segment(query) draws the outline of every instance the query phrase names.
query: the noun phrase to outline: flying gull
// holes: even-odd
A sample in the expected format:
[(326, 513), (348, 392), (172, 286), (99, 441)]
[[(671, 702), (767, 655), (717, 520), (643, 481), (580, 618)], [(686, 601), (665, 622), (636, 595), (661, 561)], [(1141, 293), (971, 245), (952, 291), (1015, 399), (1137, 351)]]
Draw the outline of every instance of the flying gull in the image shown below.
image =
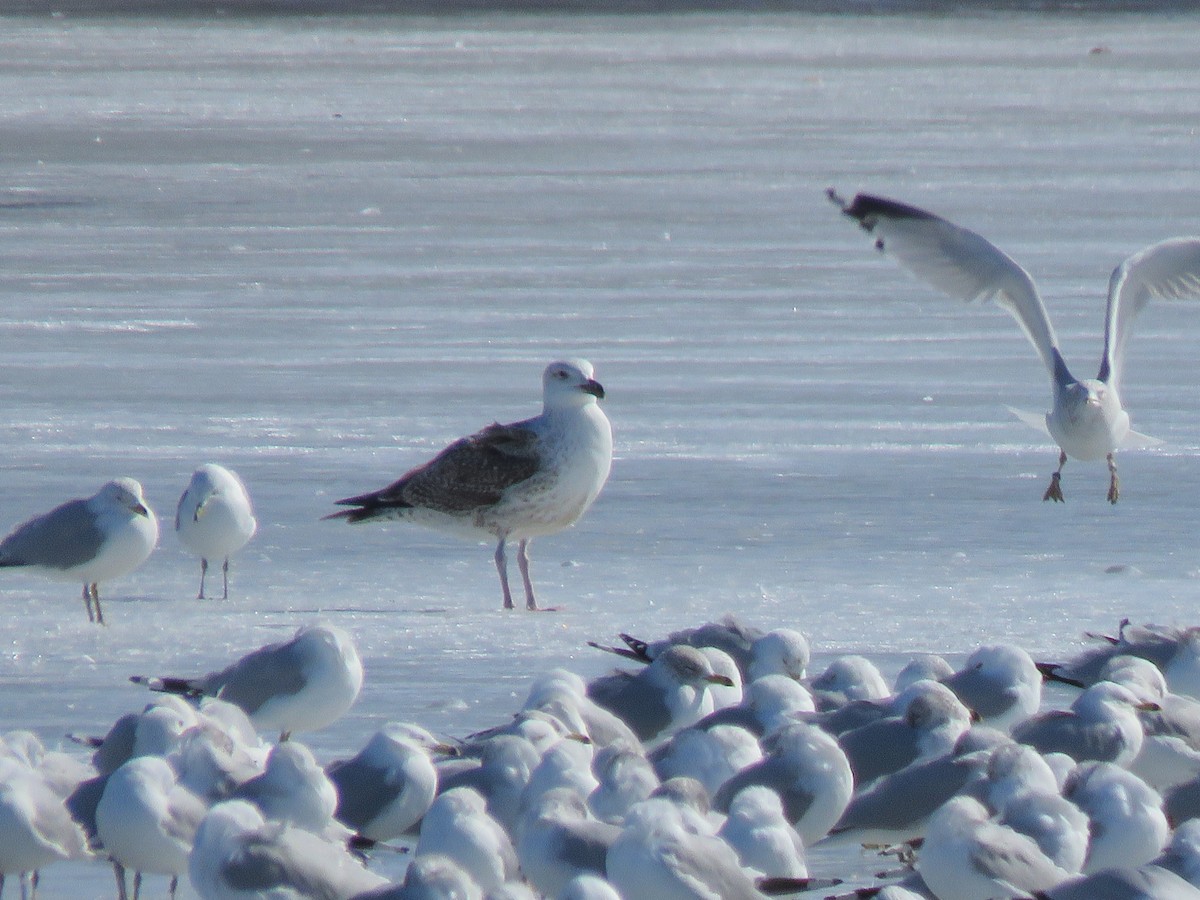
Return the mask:
[(1012, 410), (1023, 421), (1049, 433), (1060, 448), (1059, 465), (1042, 500), (1064, 501), (1060, 475), (1068, 457), (1085, 461), (1106, 458), (1110, 472), (1109, 503), (1117, 503), (1120, 487), (1113, 453), (1120, 447), (1143, 446), (1157, 442), (1132, 430), (1119, 396), (1125, 349), (1134, 319), (1152, 298), (1189, 299), (1200, 297), (1200, 237), (1170, 238), (1131, 255), (1113, 271), (1109, 283), (1103, 352), (1097, 378), (1078, 380), (1071, 374), (1061, 354), (1053, 327), (1031, 276), (1012, 259), (980, 235), (919, 208), (877, 196), (860, 194), (848, 203), (829, 188), (828, 197), (875, 238), (877, 249), (891, 253), (918, 277), (947, 294), (968, 301), (991, 299), (1014, 317), (1041, 357), (1052, 380), (1053, 408), (1044, 416)]
[(55, 580), (83, 582), (83, 600), (90, 620), (103, 624), (98, 584), (130, 573), (144, 563), (158, 542), (158, 521), (145, 502), (141, 485), (132, 478), (119, 478), (107, 483), (92, 498), (71, 500), (16, 527), (0, 544), (0, 568), (29, 567)]
[(596, 499), (609, 474), (612, 456), (611, 426), (597, 401), (605, 396), (604, 388), (593, 378), (593, 366), (584, 359), (552, 362), (543, 373), (543, 412), (534, 418), (506, 425), (497, 423), (451, 444), (432, 460), (412, 470), (382, 490), (341, 500), (337, 504), (355, 508), (324, 517), (345, 519), (352, 524), (376, 520), (402, 519), (471, 539), (496, 539), (495, 563), (500, 577), (505, 610), (514, 607), (507, 576), (506, 544), (510, 539), (518, 542), (517, 562), (522, 576), (528, 610), (538, 609), (529, 573), (528, 545), (534, 537), (553, 534), (575, 523)]
[(228, 580), (229, 556), (242, 548), (256, 532), (257, 524), (246, 488), (237, 474), (217, 464), (209, 463), (197, 468), (177, 505), (175, 529), (181, 543), (191, 552), (201, 557), (201, 577), (198, 599), (205, 599), (205, 578), (211, 560), (222, 559), (223, 598), (228, 599)]

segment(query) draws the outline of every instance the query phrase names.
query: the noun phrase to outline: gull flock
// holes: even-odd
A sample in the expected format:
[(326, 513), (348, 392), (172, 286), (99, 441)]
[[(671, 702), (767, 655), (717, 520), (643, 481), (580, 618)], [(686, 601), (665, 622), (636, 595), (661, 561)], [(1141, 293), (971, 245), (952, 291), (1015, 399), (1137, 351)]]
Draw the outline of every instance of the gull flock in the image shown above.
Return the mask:
[[(589, 682), (562, 668), (534, 677), (522, 707), (491, 729), (460, 737), (437, 736), (413, 722), (388, 722), (352, 757), (319, 762), (297, 736), (332, 725), (354, 704), (363, 683), (363, 666), (349, 633), (324, 622), (301, 627), (291, 640), (258, 648), (209, 676), (132, 676), (153, 691), (144, 710), (118, 718), (105, 735), (75, 738), (92, 751), (90, 759), (46, 747), (29, 731), (0, 736), (0, 879), (16, 877), (26, 898), (65, 861), (112, 867), (121, 900), (163, 886), (172, 898), (183, 877), (203, 900), (262, 898), (657, 900), (795, 895), (938, 900), (1200, 898), (1200, 698), (1200, 630), (1123, 625), (1068, 661), (1036, 661), (1016, 645), (981, 645), (957, 670), (935, 655), (917, 657), (889, 683), (865, 657), (841, 656), (813, 675), (809, 640), (793, 628), (764, 631), (729, 618), (647, 642), (630, 637), (616, 651), (629, 665)], [(885, 868), (870, 885), (850, 887), (837, 871), (813, 871), (810, 849), (855, 845)], [(379, 854), (410, 854), (403, 881), (393, 884), (371, 869)]]
[[(144, 710), (118, 718), (105, 735), (75, 739), (92, 750), (87, 763), (20, 730), (0, 735), (0, 882), (17, 877), (22, 897), (36, 895), (43, 871), (64, 860), (112, 865), (118, 898), (139, 897), (148, 878), (163, 878), (172, 898), (182, 877), (205, 900), (264, 898), (537, 898), (747, 898), (808, 893), (841, 898), (1200, 898), (1200, 630), (1128, 625), (1067, 662), (1036, 662), (1019, 646), (981, 645), (957, 671), (934, 654), (912, 660), (890, 685), (864, 657), (840, 657), (812, 675), (808, 638), (791, 628), (763, 631), (731, 619), (648, 641), (626, 634), (610, 650), (631, 666), (588, 682), (563, 669), (541, 674), (512, 718), (478, 734), (448, 738), (409, 722), (389, 722), (352, 758), (320, 762), (296, 736), (331, 725), (355, 703), (365, 676), (351, 634), (326, 622), (302, 626), (291, 640), (253, 650), (212, 674), (131, 675), (153, 693)], [(529, 543), (576, 523), (596, 499), (610, 474), (613, 438), (590, 362), (564, 359), (544, 369), (542, 414), (462, 438), (385, 488), (339, 501), (346, 509), (325, 517), (355, 523), (396, 519), (495, 544), (504, 608), (513, 608), (506, 549), (514, 541), (528, 610), (539, 610), (529, 570)], [(1044, 417), (1019, 414), (1055, 439), (1061, 456), (1043, 500), (1062, 501), (1061, 474), (1067, 458), (1108, 461), (1110, 503), (1120, 497), (1114, 451), (1152, 440), (1133, 431), (1117, 391), (1132, 321), (1150, 299), (1200, 296), (1200, 238), (1173, 238), (1132, 255), (1111, 276), (1099, 375), (1083, 382), (1071, 376), (1032, 278), (984, 237), (915, 207), (867, 194), (846, 203), (831, 190), (828, 196), (919, 277), (954, 297), (993, 300), (1013, 315), (1050, 372), (1054, 405)], [(87, 499), (71, 500), (16, 527), (0, 544), (0, 565), (81, 584), (88, 619), (103, 624), (99, 586), (136, 570), (158, 544), (159, 525), (136, 480), (118, 477)], [(178, 504), (175, 525), (179, 541), (202, 561), (198, 598), (204, 598), (210, 561), (222, 563), (222, 595), (228, 597), (229, 560), (257, 530), (249, 495), (236, 474), (214, 463), (198, 468)], [(857, 844), (892, 867), (869, 886), (847, 887), (838, 872), (810, 872), (809, 848)], [(371, 869), (378, 853), (410, 853), (403, 882), (392, 884)]]

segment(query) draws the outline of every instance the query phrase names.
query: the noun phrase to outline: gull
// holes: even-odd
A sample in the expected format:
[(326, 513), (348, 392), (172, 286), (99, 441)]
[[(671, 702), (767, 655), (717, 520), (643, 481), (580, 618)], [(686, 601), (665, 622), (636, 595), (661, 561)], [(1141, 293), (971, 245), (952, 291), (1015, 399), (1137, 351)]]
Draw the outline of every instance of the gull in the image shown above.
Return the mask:
[(369, 892), (387, 883), (385, 879), (368, 871), (342, 846), (285, 823), (266, 821), (257, 808), (245, 800), (227, 800), (211, 808), (197, 830), (188, 865), (188, 873), (193, 886), (202, 900), (243, 900), (260, 897), (299, 897), (348, 898)]
[(728, 816), (717, 834), (735, 850), (742, 866), (756, 871), (766, 876), (803, 878), (808, 876), (805, 849), (800, 836), (784, 816), (782, 802), (775, 792), (765, 786), (756, 785), (743, 788), (730, 802)]
[(470, 788), (485, 798), (488, 812), (507, 830), (514, 831), (521, 813), (520, 800), (533, 771), (539, 764), (541, 755), (531, 742), (519, 735), (498, 735), (482, 742), (478, 748), (469, 748), (466, 752), (478, 754), (478, 759), (467, 758), (445, 762), (438, 766), (438, 794), (460, 787)]
[(1120, 493), (1114, 454), (1119, 447), (1145, 446), (1157, 442), (1132, 430), (1119, 396), (1126, 346), (1134, 320), (1151, 298), (1192, 299), (1200, 296), (1200, 237), (1172, 238), (1150, 246), (1128, 257), (1113, 271), (1109, 283), (1103, 352), (1097, 378), (1078, 380), (1071, 374), (1060, 352), (1055, 332), (1032, 278), (1019, 264), (978, 234), (921, 209), (878, 196), (859, 194), (848, 204), (830, 188), (828, 197), (876, 239), (876, 248), (891, 253), (918, 278), (949, 295), (967, 301), (992, 300), (1015, 318), (1051, 375), (1054, 406), (1045, 416), (1014, 411), (1023, 421), (1048, 433), (1060, 447), (1059, 464), (1042, 499), (1062, 502), (1061, 473), (1069, 456), (1083, 461), (1107, 459), (1111, 479), (1107, 499), (1115, 505)]
[(464, 787), (452, 789), (438, 796), (423, 819), (415, 855), (419, 857), (431, 853), (451, 858), (464, 868), (485, 892), (495, 890), (518, 877), (519, 867), (515, 849), (504, 827), (488, 813), (483, 796), (473, 789)]
[(1064, 871), (1047, 858), (1032, 839), (992, 820), (984, 806), (972, 797), (960, 796), (947, 801), (931, 818), (917, 864), (917, 870), (931, 891), (939, 898), (959, 900), (997, 900), (1001, 898), (1026, 897), (1032, 893), (1049, 889), (1069, 878), (1072, 873)]
[(709, 794), (715, 794), (725, 782), (742, 770), (762, 760), (763, 754), (757, 738), (752, 732), (740, 726), (721, 724), (709, 728), (693, 727), (680, 731), (667, 743), (655, 749), (649, 757), (662, 781), (684, 776), (698, 781)]
[(495, 424), (454, 442), (430, 461), (409, 471), (385, 489), (337, 501), (339, 505), (356, 507), (324, 517), (328, 519), (345, 518), (350, 524), (398, 518), (474, 540), (498, 540), (494, 557), (501, 584), (505, 610), (514, 606), (507, 576), (506, 545), (510, 539), (518, 542), (517, 562), (524, 584), (527, 610), (538, 610), (529, 570), (528, 545), (533, 538), (556, 533), (575, 523), (594, 502), (608, 478), (612, 457), (611, 425), (597, 402), (605, 396), (604, 388), (593, 377), (593, 365), (584, 359), (551, 362), (543, 373), (543, 412), (536, 417), (507, 425)]
[(90, 621), (104, 625), (98, 583), (123, 577), (142, 565), (156, 546), (159, 534), (157, 518), (145, 503), (141, 484), (130, 478), (119, 478), (106, 483), (93, 497), (68, 501), (45, 514), (31, 519), (16, 527), (0, 544), (0, 568), (31, 568), (54, 580), (82, 582), (84, 603)]
[(809, 685), (819, 710), (827, 711), (858, 700), (878, 700), (890, 696), (888, 685), (874, 663), (864, 657), (852, 654), (835, 658), (821, 674), (813, 678)]
[(960, 670), (941, 679), (941, 683), (951, 689), (967, 707), (977, 714), (982, 722), (994, 728), (1006, 731), (1036, 713), (1040, 707), (1042, 692), (1042, 677), (1033, 660), (1023, 648), (1009, 644), (979, 647), (971, 653)]
[(337, 789), (306, 746), (296, 741), (289, 741), (274, 746), (268, 755), (264, 772), (240, 784), (231, 794), (231, 798), (246, 800), (260, 809), (266, 819), (287, 822), (298, 827), (334, 840), (350, 838), (349, 830), (333, 819), (338, 803)]
[(241, 549), (255, 534), (257, 527), (249, 496), (243, 483), (236, 473), (214, 463), (207, 463), (196, 469), (177, 506), (175, 529), (180, 541), (187, 549), (201, 558), (201, 577), (198, 599), (205, 599), (205, 579), (210, 559), (223, 559), (223, 598), (228, 599), (229, 556)]
[(1096, 760), (1113, 762), (1126, 767), (1137, 757), (1144, 741), (1144, 729), (1137, 716), (1137, 710), (1158, 710), (1158, 704), (1140, 701), (1128, 688), (1113, 682), (1097, 682), (1074, 699), (1069, 711), (1055, 710), (1044, 712), (1030, 718), (1012, 730), (1013, 740), (1033, 747), (1041, 753), (1061, 752), (1078, 761)]
[(805, 686), (783, 674), (769, 674), (750, 682), (746, 687), (742, 702), (737, 705), (716, 710), (693, 726), (700, 729), (706, 729), (721, 725), (734, 725), (745, 729), (758, 737), (815, 713), (815, 705), (811, 694)]
[(522, 819), (516, 850), (522, 873), (540, 894), (549, 897), (557, 896), (573, 878), (581, 874), (604, 875), (607, 851), (621, 832), (621, 827), (590, 818), (585, 802), (572, 789), (559, 787), (541, 794), (529, 807)]
[(128, 761), (108, 777), (96, 811), (96, 824), (100, 842), (113, 862), (120, 898), (126, 898), (125, 874), (127, 869), (134, 869), (133, 898), (138, 899), (144, 873), (171, 875), (169, 891), (171, 898), (175, 896), (179, 876), (187, 870), (188, 860), (196, 830), (207, 811), (205, 804), (190, 791), (177, 784), (175, 773), (167, 761), (158, 756), (139, 756)]
[(451, 748), (435, 739), (430, 733), (419, 727), (400, 723), (388, 723), (372, 737), (356, 756), (330, 764), (325, 771), (337, 790), (337, 818), (364, 838), (373, 841), (386, 841), (406, 833), (418, 823), (435, 798), (438, 776), (430, 752), (449, 753)]
[(353, 900), (482, 900), (484, 894), (467, 872), (453, 860), (441, 855), (428, 854), (412, 860), (406, 870), (403, 882), (398, 885), (387, 885), (372, 891), (356, 895)]
[(598, 750), (595, 754), (592, 765), (598, 784), (587, 798), (587, 805), (594, 816), (601, 821), (617, 824), (623, 822), (625, 815), (632, 806), (648, 797), (660, 785), (660, 780), (652, 765), (639, 748), (635, 749), (625, 746), (610, 746)]
[(769, 755), (739, 772), (725, 782), (714, 797), (714, 806), (723, 812), (728, 811), (735, 796), (749, 785), (763, 785), (775, 791), (781, 798), (787, 820), (792, 823), (807, 847), (828, 833), (842, 815), (853, 795), (853, 777), (849, 762), (835, 739), (815, 726), (797, 722), (763, 739), (762, 745)]
[(1088, 874), (1115, 867), (1135, 867), (1150, 862), (1164, 849), (1170, 837), (1170, 827), (1162, 807), (1162, 797), (1135, 775), (1115, 764), (1104, 762), (1089, 762), (1078, 765), (1068, 778), (1063, 790), (1063, 796), (1084, 811), (1090, 820), (1090, 839), (1087, 857), (1081, 872)]
[(248, 654), (224, 669), (196, 678), (131, 676), (133, 682), (147, 685), (151, 690), (183, 695), (192, 698), (217, 697), (243, 708), (257, 728), (281, 730), (280, 740), (286, 740), (292, 732), (317, 730), (340, 718), (356, 700), (363, 681), (363, 668), (352, 639), (343, 629), (327, 624), (300, 627), (291, 640), (262, 647)]
[(972, 714), (949, 688), (928, 680), (917, 682), (905, 690), (897, 703), (899, 715), (881, 719), (840, 735), (837, 739), (849, 762), (856, 785), (862, 786), (884, 775), (897, 771), (914, 762), (936, 758), (951, 751), (960, 737), (971, 727)]
[(26, 875), (31, 873), (31, 893), (36, 896), (39, 870), (58, 860), (90, 858), (86, 837), (82, 829), (71, 818), (62, 800), (37, 773), (12, 758), (0, 759), (0, 894), (6, 875), (16, 874), (20, 877), (22, 898), (26, 896)]
[(1156, 625), (1132, 626), (1127, 619), (1122, 621), (1116, 636), (1092, 635), (1102, 641), (1099, 646), (1092, 647), (1065, 663), (1039, 662), (1037, 666), (1047, 680), (1059, 681), (1081, 687), (1086, 687), (1103, 678), (1103, 669), (1113, 657), (1124, 655), (1140, 657), (1151, 662), (1161, 670), (1168, 686), (1172, 692), (1200, 699), (1200, 628)]
[(590, 698), (625, 721), (641, 741), (648, 741), (663, 733), (692, 725), (713, 711), (714, 707), (708, 686), (715, 684), (732, 687), (733, 681), (727, 676), (715, 673), (709, 660), (700, 650), (680, 643), (666, 649), (645, 668), (635, 674), (621, 671), (595, 679), (588, 684), (587, 691)]

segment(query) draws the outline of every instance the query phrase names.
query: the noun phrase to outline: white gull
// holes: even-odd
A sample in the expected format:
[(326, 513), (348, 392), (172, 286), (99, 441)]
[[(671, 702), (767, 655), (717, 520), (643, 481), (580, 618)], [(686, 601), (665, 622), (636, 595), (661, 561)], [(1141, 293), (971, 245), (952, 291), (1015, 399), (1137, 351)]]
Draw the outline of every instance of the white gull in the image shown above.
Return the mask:
[(246, 545), (256, 532), (257, 524), (247, 490), (237, 474), (215, 463), (207, 463), (196, 469), (177, 506), (175, 528), (179, 540), (189, 551), (201, 557), (201, 576), (198, 599), (205, 599), (205, 578), (210, 560), (222, 560), (223, 598), (228, 598), (229, 557)]

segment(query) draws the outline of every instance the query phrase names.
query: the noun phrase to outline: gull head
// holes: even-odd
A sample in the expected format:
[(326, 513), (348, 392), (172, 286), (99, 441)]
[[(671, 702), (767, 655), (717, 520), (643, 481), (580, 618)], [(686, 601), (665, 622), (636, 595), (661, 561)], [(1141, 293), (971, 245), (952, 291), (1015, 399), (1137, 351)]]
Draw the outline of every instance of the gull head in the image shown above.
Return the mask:
[(96, 495), (97, 499), (106, 504), (127, 510), (133, 514), (148, 517), (149, 511), (145, 504), (142, 486), (138, 481), (127, 477), (121, 477), (106, 483)]
[(543, 374), (544, 403), (547, 407), (556, 408), (580, 407), (604, 398), (605, 391), (601, 384), (593, 379), (594, 369), (591, 363), (582, 359), (568, 359), (554, 362), (547, 366)]

